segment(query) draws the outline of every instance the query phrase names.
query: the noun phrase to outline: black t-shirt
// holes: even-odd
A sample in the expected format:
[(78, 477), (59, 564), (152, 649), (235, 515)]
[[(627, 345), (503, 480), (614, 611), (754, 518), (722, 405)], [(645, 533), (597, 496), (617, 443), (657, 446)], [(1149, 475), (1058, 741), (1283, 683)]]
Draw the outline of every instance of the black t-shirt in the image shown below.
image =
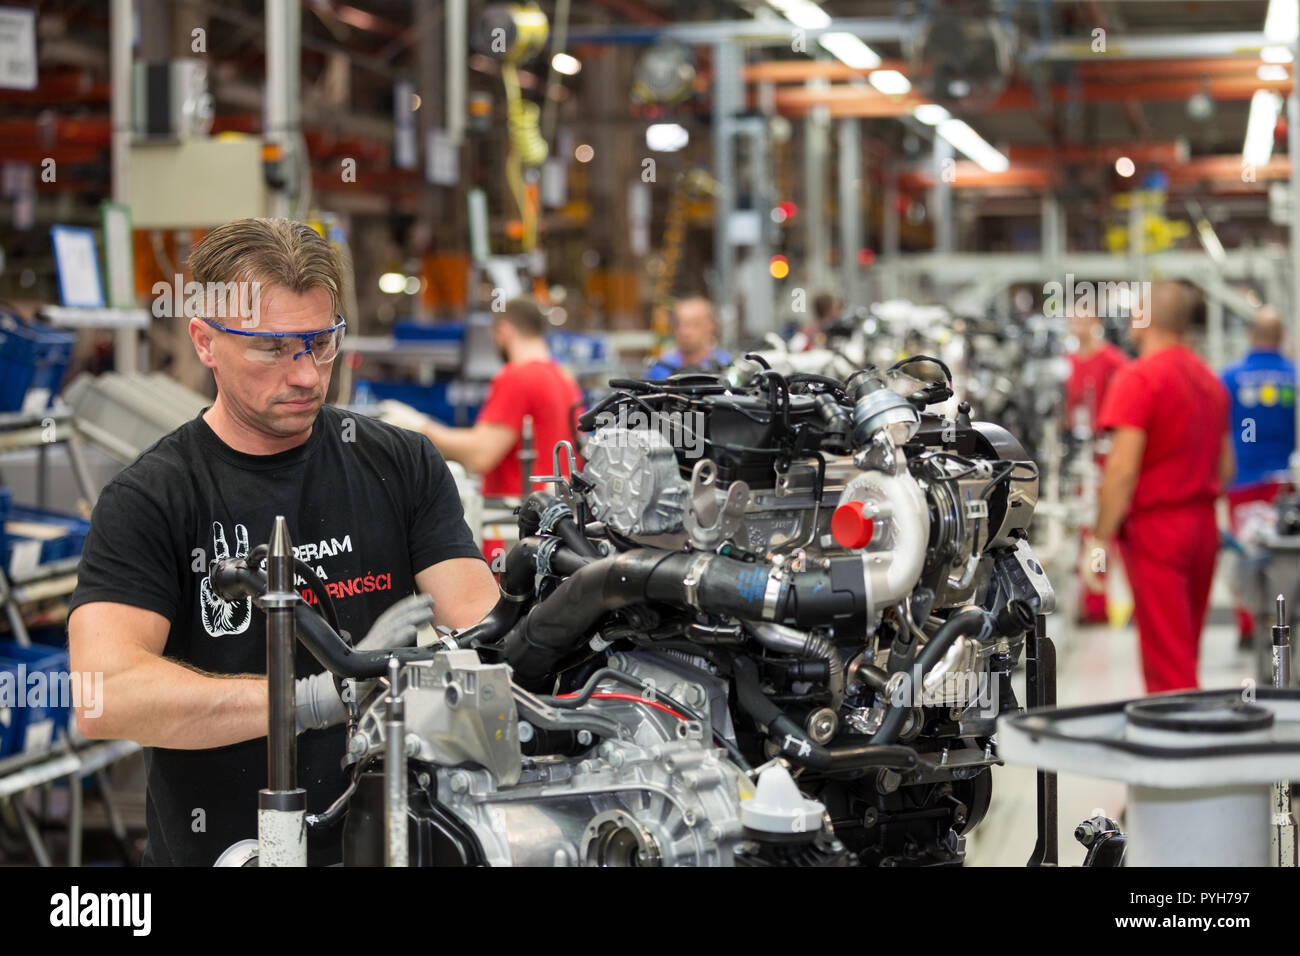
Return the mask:
[[(200, 415), (159, 441), (105, 487), (94, 510), (71, 607), (104, 600), (153, 610), (172, 622), (163, 656), (218, 674), (266, 673), (265, 615), (250, 602), (223, 602), (211, 593), (206, 575), (214, 559), (243, 554), (268, 541), (275, 516), (285, 515), (296, 555), (324, 578), (343, 627), (358, 641), (382, 611), (415, 590), (415, 574), (448, 558), (482, 558), (467, 527), (454, 481), (442, 457), (423, 436), (326, 405), (305, 444), (282, 453), (258, 457), (233, 450), (218, 438)], [(232, 842), (257, 836), (257, 792), (267, 786), (267, 741), (265, 737), (221, 748), (194, 751), (146, 747), (148, 844), (146, 863), (209, 866)], [(309, 812), (324, 811), (343, 789), (344, 728), (303, 732), (298, 739), (298, 783), (307, 790)], [(309, 863), (326, 866), (341, 859), (341, 826), (309, 835)], [(298, 677), (321, 672), (321, 666), (300, 643), (295, 654)]]

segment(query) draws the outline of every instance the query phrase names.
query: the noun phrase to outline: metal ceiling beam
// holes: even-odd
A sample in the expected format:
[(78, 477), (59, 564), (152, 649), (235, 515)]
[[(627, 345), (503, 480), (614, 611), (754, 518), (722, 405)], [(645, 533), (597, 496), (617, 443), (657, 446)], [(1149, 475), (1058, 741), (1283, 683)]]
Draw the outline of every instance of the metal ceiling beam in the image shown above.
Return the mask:
[(806, 39), (814, 39), (826, 33), (851, 33), (867, 43), (900, 42), (911, 33), (906, 21), (892, 18), (836, 18), (825, 28), (799, 28), (786, 20), (774, 17), (769, 19), (759, 19), (669, 24), (658, 26), (635, 26), (588, 25), (572, 27), (569, 32), (570, 43), (649, 44), (665, 36), (692, 45), (711, 45), (723, 42), (735, 42), (759, 45), (789, 45), (794, 30), (801, 30)]
[(1237, 57), (1258, 53), (1262, 48), (1279, 45), (1268, 40), (1263, 32), (1214, 32), (1154, 35), (1150, 36), (1105, 36), (1105, 52), (1094, 51), (1091, 37), (1056, 40), (1032, 46), (1027, 53), (1029, 61), (1095, 61), (1134, 59), (1181, 59), (1189, 57)]

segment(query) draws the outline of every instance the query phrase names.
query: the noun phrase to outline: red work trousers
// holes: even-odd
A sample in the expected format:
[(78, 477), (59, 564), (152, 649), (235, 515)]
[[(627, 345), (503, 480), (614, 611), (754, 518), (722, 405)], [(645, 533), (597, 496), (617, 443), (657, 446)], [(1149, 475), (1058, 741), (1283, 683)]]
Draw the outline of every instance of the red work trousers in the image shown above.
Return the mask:
[(1118, 538), (1133, 597), (1144, 677), (1147, 693), (1196, 688), (1201, 633), (1206, 616), (1219, 539), (1212, 500), (1192, 504), (1147, 510), (1127, 516)]

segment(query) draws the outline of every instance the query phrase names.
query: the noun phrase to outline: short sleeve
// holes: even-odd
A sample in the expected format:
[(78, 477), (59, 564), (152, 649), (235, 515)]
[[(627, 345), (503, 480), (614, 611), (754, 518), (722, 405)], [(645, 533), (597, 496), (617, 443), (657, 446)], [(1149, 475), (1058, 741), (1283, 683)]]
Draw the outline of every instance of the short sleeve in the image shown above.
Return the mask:
[(412, 493), (412, 516), (409, 543), (412, 570), (416, 574), (447, 559), (467, 557), (483, 559), (466, 521), (455, 481), (443, 457), (427, 439), (420, 439), (418, 470)]
[(70, 602), (71, 609), (93, 602), (111, 602), (152, 610), (172, 621), (177, 619), (182, 599), (182, 575), (188, 572), (193, 558), (178, 545), (172, 527), (159, 503), (129, 482), (116, 479), (103, 489), (93, 511), (77, 574), (77, 586)]
[(477, 418), (478, 422), (507, 426), (516, 432), (522, 432), (524, 417), (527, 413), (528, 390), (517, 380), (513, 371), (507, 366), (492, 383), (485, 401)]
[(1133, 365), (1129, 365), (1117, 372), (1105, 395), (1097, 426), (1100, 431), (1124, 427), (1137, 428), (1147, 432), (1153, 403), (1155, 397)]

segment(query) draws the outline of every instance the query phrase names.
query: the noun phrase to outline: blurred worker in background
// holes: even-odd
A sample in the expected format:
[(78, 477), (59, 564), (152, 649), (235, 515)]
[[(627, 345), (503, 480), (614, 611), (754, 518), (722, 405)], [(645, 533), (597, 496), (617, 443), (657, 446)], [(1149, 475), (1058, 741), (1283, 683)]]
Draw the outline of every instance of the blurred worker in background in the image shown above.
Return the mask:
[[(547, 322), (537, 303), (523, 296), (508, 301), (503, 311), (494, 315), (493, 337), (506, 362), (490, 383), (486, 400), (472, 428), (448, 427), (400, 403), (385, 402), (384, 420), (423, 432), (446, 458), (461, 463), (468, 470), (483, 476), (482, 492), (485, 497), (517, 497), (543, 485), (537, 482), (526, 487), (521, 462), (526, 417), (531, 419), (535, 474), (550, 474), (555, 444), (574, 438), (573, 420), (583, 396), (575, 380), (552, 358), (545, 337)], [(498, 541), (484, 540), (484, 555), (492, 562), (505, 547)]]
[[(1122, 350), (1105, 340), (1105, 327), (1092, 309), (1075, 306), (1068, 319), (1068, 332), (1076, 347), (1067, 354), (1071, 370), (1065, 389), (1066, 426), (1072, 437), (1080, 441), (1091, 441), (1095, 438), (1098, 415), (1111, 380), (1128, 359)], [(1104, 584), (1104, 572), (1098, 572), (1094, 581), (1080, 575), (1080, 596), (1078, 616), (1082, 622), (1107, 622), (1106, 594)], [(1082, 530), (1081, 547), (1091, 535), (1088, 528)], [(1094, 445), (1092, 449), (1100, 465), (1101, 451)]]
[(1189, 288), (1175, 282), (1157, 282), (1134, 310), (1131, 335), (1139, 357), (1116, 373), (1102, 405), (1096, 427), (1111, 432), (1111, 445), (1104, 469), (1094, 538), (1083, 559), (1091, 562), (1094, 551), (1117, 538), (1134, 599), (1144, 678), (1148, 694), (1196, 687), (1201, 629), (1205, 620), (1218, 542), (1214, 503), (1233, 471), (1232, 445), (1228, 435), (1228, 397), (1221, 382), (1183, 340), (1197, 301)]
[(826, 340), (826, 329), (840, 317), (842, 310), (842, 304), (835, 296), (827, 292), (820, 292), (814, 297), (813, 304), (814, 318), (794, 334), (790, 342), (790, 352), (806, 351), (823, 346)]
[(673, 331), (676, 349), (662, 355), (648, 367), (645, 377), (652, 380), (663, 380), (676, 373), (689, 371), (714, 372), (724, 369), (731, 363), (731, 355), (717, 347), (718, 330), (711, 302), (703, 296), (686, 297), (676, 303), (673, 315)]
[[(1286, 476), (1290, 457), (1295, 447), (1296, 369), (1280, 350), (1284, 336), (1283, 318), (1275, 308), (1265, 307), (1257, 312), (1249, 328), (1250, 351), (1241, 361), (1224, 369), (1221, 378), (1231, 400), (1230, 428), (1236, 459), (1236, 478), (1227, 491), (1230, 527), (1234, 536), (1239, 534), (1250, 511), (1268, 507), (1289, 484)], [(1235, 610), (1241, 644), (1248, 644), (1254, 636), (1255, 622), (1249, 609), (1240, 603)], [(1240, 602), (1246, 591), (1246, 582), (1240, 574), (1234, 591)]]

